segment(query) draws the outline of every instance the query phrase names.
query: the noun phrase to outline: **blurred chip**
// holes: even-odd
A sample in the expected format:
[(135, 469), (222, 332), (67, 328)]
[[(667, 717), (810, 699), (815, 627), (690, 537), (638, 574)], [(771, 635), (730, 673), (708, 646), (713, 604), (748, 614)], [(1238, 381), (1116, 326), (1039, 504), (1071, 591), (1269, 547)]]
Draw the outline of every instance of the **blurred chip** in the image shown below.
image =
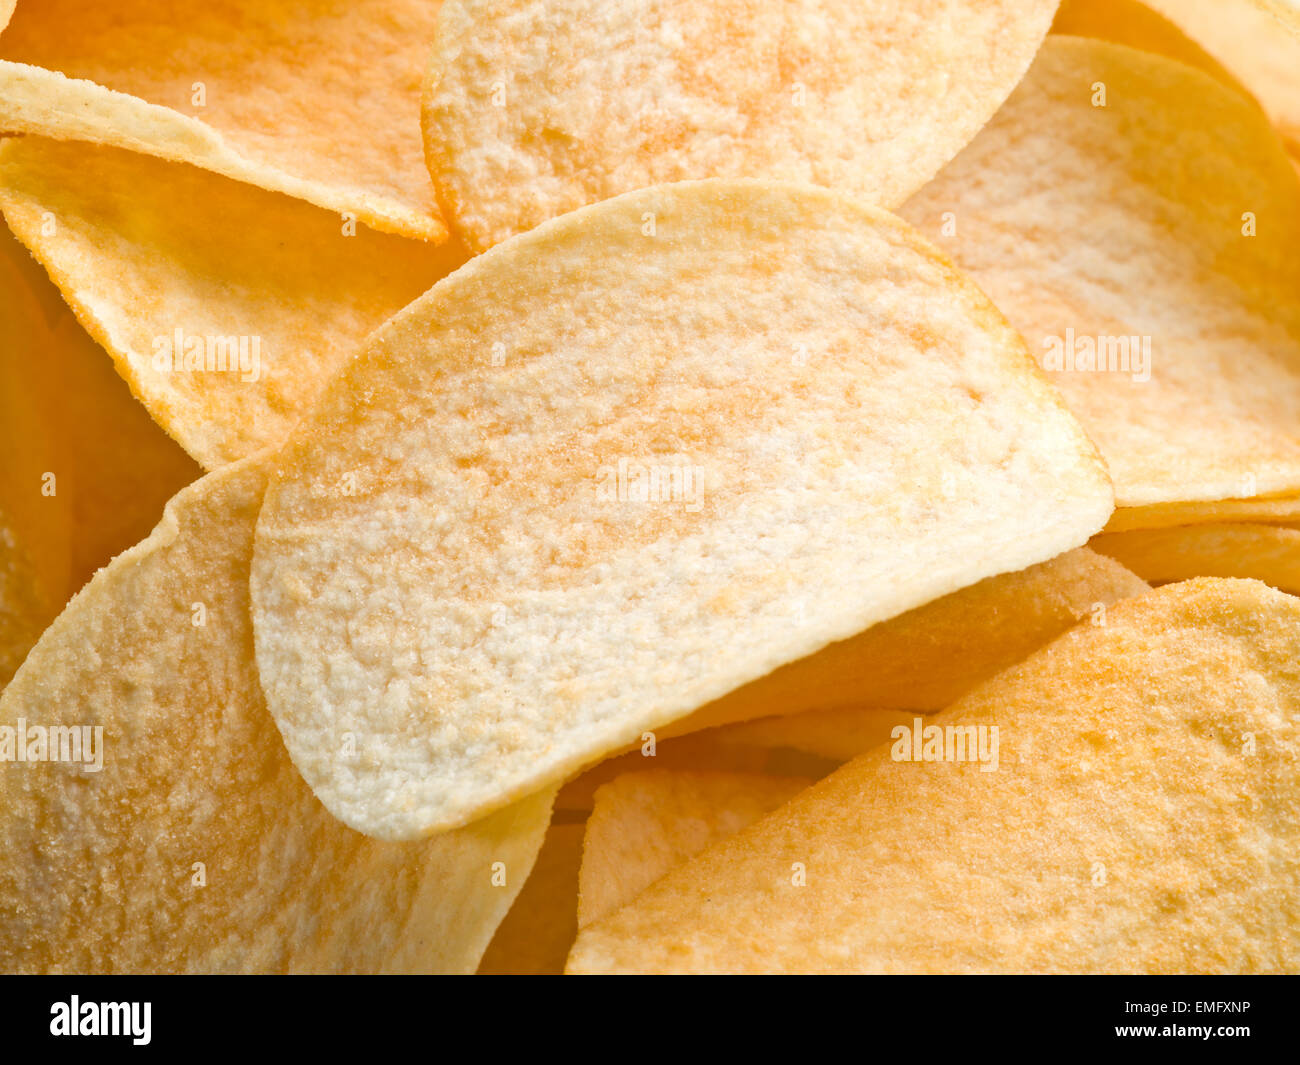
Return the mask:
[(346, 3), (303, 3), (298, 0), (106, 0), (88, 5), (79, 0), (23, 0), (0, 41), (0, 131), (32, 133), (107, 144), (201, 167), (352, 216), (380, 230), (437, 241), (447, 236), (423, 162), (419, 138), (419, 100), (439, 5), (431, 0), (350, 0)]
[(262, 699), (255, 674), (247, 592), (253, 528), (265, 481), (264, 468), (254, 460), (210, 475), (177, 496), (152, 536), (101, 571), (44, 634), (0, 700), (0, 913), (0, 969), (6, 972), (471, 972), (527, 875), (549, 820), (552, 793), (539, 794), (461, 830), (410, 846), (378, 843), (343, 827), (318, 803), (291, 764)]
[(350, 226), (328, 211), (198, 169), (108, 147), (25, 137), (0, 144), (0, 209), (16, 235), (41, 261), (90, 334), (110, 352), (122, 376), (159, 424), (204, 466), (212, 469), (279, 441), (368, 332), (464, 260), (461, 252)]
[(623, 775), (597, 790), (594, 809), (587, 823), (579, 883), (578, 927), (584, 927), (623, 906), (671, 869), (712, 844), (729, 837), (780, 805), (813, 783), (808, 779), (730, 773), (657, 770)]
[(895, 207), (933, 175), (983, 126), (1021, 77), (1050, 24), (1058, 0), (895, 0), (866, 4), (853, 0), (643, 0), (615, 5), (592, 0), (444, 0), (423, 113), (427, 160), (448, 222), (469, 247), (479, 251), (563, 213), (640, 187), (691, 179), (748, 178), (809, 182), (838, 188), (876, 206)]
[(1259, 500), (1300, 496), (1300, 273), (1300, 183), (1275, 133), (1253, 102), (1200, 72), (1171, 60), (1098, 40), (1051, 36), (1015, 94), (970, 146), (902, 210), (925, 233), (934, 234), (1010, 318), (1106, 457), (1121, 509), (1238, 500), (1246, 511)]
[(493, 937), (478, 968), (478, 975), (560, 975), (577, 932), (578, 878), (582, 859), (585, 824), (579, 822), (552, 824), (527, 881)]
[[(375, 333), (278, 455), (257, 532), (252, 588), (258, 663), (267, 699), (296, 764), (329, 809), (351, 826), (391, 840), (456, 826), (566, 776), (773, 669), (993, 574), (1024, 568), (1077, 546), (1110, 517), (1111, 488), (1094, 448), (1030, 364), (1020, 340), (980, 292), (897, 219), (822, 189), (714, 180), (639, 191), (567, 215), (474, 259)], [(340, 735), (355, 734), (362, 757), (349, 764), (337, 756)]]
[(567, 965), (570, 972), (962, 972), (1111, 973), (1288, 972), (1300, 965), (1300, 884), (1293, 856), (1300, 841), (1300, 676), (1300, 601), (1251, 581), (1199, 580), (1165, 587), (1113, 606), (1106, 626), (1082, 625), (933, 718), (857, 759), (762, 820), (678, 867), (619, 911), (581, 931)]
[(1116, 559), (1152, 583), (1176, 582), (1195, 577), (1229, 577), (1252, 578), (1291, 594), (1300, 594), (1300, 530), (1256, 524), (1208, 524), (1203, 525), (1144, 530), (1099, 536), (1092, 541), (1093, 548)]

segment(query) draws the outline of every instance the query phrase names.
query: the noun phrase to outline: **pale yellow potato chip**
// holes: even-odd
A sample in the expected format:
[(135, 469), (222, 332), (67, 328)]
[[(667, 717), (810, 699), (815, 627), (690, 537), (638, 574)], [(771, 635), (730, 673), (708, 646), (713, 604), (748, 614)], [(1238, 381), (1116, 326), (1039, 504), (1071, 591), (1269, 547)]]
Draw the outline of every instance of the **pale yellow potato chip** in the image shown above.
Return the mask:
[(569, 951), (577, 934), (578, 880), (583, 851), (585, 823), (552, 823), (526, 883), (488, 946), (477, 971), (479, 975), (561, 975)]
[(587, 823), (578, 884), (577, 928), (582, 928), (625, 905), (670, 870), (712, 844), (729, 837), (781, 805), (814, 782), (808, 779), (734, 773), (655, 770), (625, 774), (597, 790), (594, 809)]
[(1300, 495), (1300, 271), (1300, 184), (1278, 138), (1253, 102), (1195, 69), (1160, 56), (1097, 40), (1052, 35), (1009, 102), (952, 164), (906, 205), (902, 213), (951, 253), (1011, 319), (1107, 459), (1120, 508), (1261, 496)]
[(473, 972), (495, 928), (526, 878), (546, 830), (553, 794), (541, 793), (464, 829), (416, 844), (395, 846), (365, 838), (337, 822), (317, 801), (290, 762), (260, 693), (254, 665), (247, 592), (254, 522), (265, 482), (264, 466), (253, 459), (208, 476), (179, 494), (152, 535), (99, 573), (44, 634), (0, 699), (0, 955), (3, 972)]
[(19, 452), (25, 452), (24, 465), (40, 474), (25, 477), (26, 489), (41, 512), (38, 535), (67, 554), (68, 576), (48, 621), (96, 570), (147, 535), (160, 518), (165, 504), (177, 491), (203, 474), (201, 468), (153, 422), (114, 369), (110, 358), (83, 329), (41, 267), (4, 226), (0, 224), (0, 301), (5, 329), (0, 334), (0, 387), (6, 406), (20, 413), (4, 422), (12, 430), (22, 416), (42, 422), (39, 432), (29, 427), (6, 435), (4, 455), (11, 463)]
[(351, 0), (344, 4), (293, 0), (106, 0), (88, 5), (78, 0), (23, 0), (0, 42), (0, 130), (103, 143), (201, 167), (352, 216), (380, 230), (439, 242), (447, 236), (422, 157), (419, 108), (421, 89), (437, 19), (438, 0)]
[(1021, 78), (1049, 27), (1058, 0), (892, 0), (867, 5), (853, 0), (640, 0), (612, 5), (590, 0), (443, 0), (422, 117), (428, 163), (447, 222), (469, 247), (479, 251), (569, 210), (644, 186), (700, 178), (757, 178), (815, 183), (841, 189), (875, 205), (893, 208), (924, 183), (978, 131)]
[(1240, 79), (1263, 106), (1292, 152), (1300, 152), (1300, 22), (1295, 4), (1257, 0), (1145, 0), (1149, 5), (1175, 24)]
[(350, 226), (328, 211), (195, 168), (109, 147), (25, 136), (0, 144), (0, 208), (13, 231), (43, 264), (87, 331), (111, 353), (120, 373), (157, 422), (206, 468), (213, 468), (279, 442), (368, 332), (465, 260), (461, 251)]
[[(252, 585), (258, 664), (269, 704), (297, 766), (329, 809), (352, 826), (390, 840), (455, 826), (564, 777), (775, 668), (984, 577), (1029, 566), (1079, 544), (1110, 517), (1111, 487), (1093, 446), (1029, 362), (1021, 341), (982, 294), (896, 218), (820, 188), (710, 180), (642, 190), (567, 215), (474, 259), (376, 332), (280, 452), (258, 528)], [(359, 758), (338, 757), (342, 734), (355, 736)]]
[(826, 647), (812, 656), (790, 663), (704, 707), (662, 731), (668, 736), (752, 719), (825, 710), (870, 708), (880, 709), (935, 710), (945, 707), (982, 681), (1023, 658), (1107, 604), (1140, 593), (1148, 588), (1141, 579), (1103, 556), (1081, 548), (1027, 569), (991, 577)]
[(1091, 543), (1094, 550), (1113, 557), (1152, 583), (1168, 583), (1196, 577), (1229, 577), (1252, 578), (1291, 594), (1300, 594), (1300, 531), (1284, 527), (1253, 524), (1208, 524), (1145, 530), (1097, 536)]
[(1256, 582), (1207, 579), (1172, 585), (1113, 606), (1106, 627), (1082, 625), (932, 719), (939, 732), (922, 736), (917, 761), (910, 732), (848, 764), (774, 813), (677, 868), (621, 910), (581, 931), (567, 967), (570, 972), (980, 972), (1081, 973), (1288, 972), (1300, 965), (1300, 879), (1294, 857), (1300, 838), (1300, 677), (1300, 601)]

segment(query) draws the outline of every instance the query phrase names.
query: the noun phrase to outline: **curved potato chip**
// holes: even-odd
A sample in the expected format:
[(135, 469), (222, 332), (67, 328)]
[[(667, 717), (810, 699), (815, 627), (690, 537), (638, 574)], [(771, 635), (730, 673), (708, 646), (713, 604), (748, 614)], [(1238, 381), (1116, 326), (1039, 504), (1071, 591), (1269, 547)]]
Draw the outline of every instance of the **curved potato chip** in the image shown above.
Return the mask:
[(1149, 5), (1175, 24), (1240, 79), (1263, 106), (1292, 153), (1300, 153), (1300, 22), (1295, 7), (1288, 3), (1269, 3), (1265, 0), (1145, 0)]
[(1196, 70), (1163, 57), (1098, 40), (1052, 36), (1007, 104), (952, 164), (904, 207), (902, 214), (939, 239), (1019, 329), (1107, 459), (1120, 507), (1300, 494), (1300, 313), (1293, 295), (1300, 290), (1300, 183), (1276, 135), (1254, 103)]
[(598, 789), (583, 844), (578, 889), (577, 928), (583, 928), (625, 905), (674, 867), (718, 841), (726, 839), (784, 803), (814, 782), (808, 779), (719, 772), (652, 771), (625, 774)]
[[(211, 474), (175, 498), (154, 534), (101, 571), (46, 632), (0, 699), (0, 945), (0, 970), (8, 972), (268, 972), (471, 971), (527, 874), (545, 832), (552, 794), (540, 794), (465, 829), (414, 845), (379, 844), (344, 827), (325, 811), (293, 768), (261, 697), (254, 665), (247, 592), (253, 526), (266, 477), (257, 459)], [(505, 887), (492, 884), (497, 863), (504, 863)]]
[(1170, 20), (1138, 0), (1063, 0), (1052, 25), (1052, 33), (1064, 35), (1097, 38), (1162, 55), (1197, 68), (1248, 95), (1252, 95), (1242, 82)]
[(476, 252), (565, 212), (636, 188), (691, 179), (748, 178), (809, 182), (838, 188), (877, 206), (894, 207), (924, 183), (978, 131), (1021, 78), (1049, 27), (1058, 0), (934, 0), (864, 4), (851, 0), (639, 0), (614, 6), (587, 0), (443, 0), (422, 117), (428, 163), (448, 225)]
[[(1094, 448), (1029, 362), (1022, 343), (984, 296), (896, 218), (820, 188), (709, 180), (638, 191), (562, 217), (473, 260), (376, 332), (280, 452), (258, 528), (252, 588), (259, 667), (270, 705), (295, 761), (324, 803), (347, 823), (382, 838), (406, 838), (462, 823), (570, 773), (789, 661), (992, 574), (1022, 568), (1077, 545), (1111, 514), (1111, 488)], [(355, 734), (363, 757), (349, 765), (336, 758), (340, 733)]]
[(1274, 526), (1246, 524), (1209, 524), (1204, 525), (1145, 530), (1098, 536), (1090, 543), (1094, 550), (1113, 557), (1152, 583), (1176, 582), (1195, 577), (1234, 577), (1255, 579), (1291, 594), (1300, 594), (1300, 531)]
[(809, 657), (784, 666), (661, 730), (669, 736), (753, 719), (848, 708), (936, 710), (944, 708), (978, 684), (1052, 640), (1102, 605), (1148, 590), (1144, 581), (1107, 558), (1082, 548), (1023, 570), (990, 577), (827, 647)]
[(0, 144), (0, 209), (14, 232), (44, 265), (88, 332), (109, 351), (126, 381), (160, 425), (206, 468), (214, 468), (277, 443), (368, 333), (464, 260), (464, 252), (349, 226), (320, 208), (198, 169), (114, 148), (25, 136)]
[(487, 947), (477, 971), (478, 975), (560, 975), (577, 932), (578, 878), (583, 851), (584, 823), (551, 824), (527, 881)]
[(1300, 601), (1252, 581), (1199, 580), (1166, 587), (1113, 606), (1106, 626), (1082, 625), (933, 718), (916, 759), (911, 733), (860, 757), (754, 825), (678, 867), (624, 908), (581, 931), (567, 966), (569, 972), (1065, 972), (1112, 973), (1288, 972), (1300, 965), (1300, 887), (1294, 855), (1300, 843), (1300, 723)]
[(437, 241), (447, 238), (421, 154), (419, 101), (439, 6), (434, 0), (355, 0), (327, 5), (286, 0), (111, 0), (87, 6), (78, 0), (24, 0), (0, 42), (0, 130), (107, 144), (193, 165), (358, 218), (378, 230)]

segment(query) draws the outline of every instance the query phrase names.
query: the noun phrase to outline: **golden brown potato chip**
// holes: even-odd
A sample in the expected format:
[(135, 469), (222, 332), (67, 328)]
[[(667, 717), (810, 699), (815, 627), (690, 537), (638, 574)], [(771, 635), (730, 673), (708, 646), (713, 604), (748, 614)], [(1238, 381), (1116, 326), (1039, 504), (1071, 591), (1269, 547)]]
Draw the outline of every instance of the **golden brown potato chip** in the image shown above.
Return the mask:
[(1181, 581), (1194, 577), (1229, 577), (1252, 578), (1291, 594), (1300, 594), (1300, 531), (1276, 526), (1249, 524), (1209, 524), (1203, 525), (1143, 530), (1098, 536), (1091, 542), (1094, 550), (1113, 557), (1153, 584)]
[(1294, 4), (1264, 0), (1146, 0), (1239, 78), (1264, 107), (1292, 153), (1300, 152), (1300, 19)]
[[(258, 663), (267, 698), (296, 764), (328, 807), (350, 825), (390, 840), (455, 826), (556, 781), (775, 668), (975, 581), (1051, 558), (1098, 530), (1111, 513), (1111, 488), (1093, 446), (1030, 364), (1020, 340), (981, 293), (896, 218), (824, 189), (710, 180), (642, 190), (567, 215), (474, 259), (376, 332), (279, 453), (257, 532), (253, 587)], [(358, 760), (337, 757), (342, 734), (356, 736)]]
[(852, 0), (640, 0), (613, 6), (589, 0), (443, 0), (422, 118), (428, 163), (447, 222), (472, 249), (481, 250), (572, 209), (647, 185), (714, 177), (810, 182), (841, 189), (877, 206), (894, 207), (924, 183), (976, 133), (1022, 77), (1050, 24), (1058, 0), (914, 0), (867, 4)]
[(578, 878), (583, 853), (584, 823), (551, 824), (528, 879), (488, 946), (477, 971), (479, 975), (561, 975), (569, 951), (577, 934)]
[(32, 133), (107, 144), (198, 166), (354, 217), (380, 230), (439, 242), (447, 236), (421, 156), (419, 100), (439, 7), (437, 0), (350, 0), (345, 4), (288, 0), (107, 0), (89, 5), (77, 0), (23, 0), (0, 42), (0, 131)]
[(459, 831), (412, 845), (379, 844), (344, 827), (326, 812), (293, 768), (262, 699), (254, 666), (247, 588), (254, 522), (266, 476), (255, 459), (210, 475), (175, 498), (154, 534), (101, 571), (46, 632), (0, 699), (0, 960), (4, 972), (270, 972), (471, 971), (528, 873), (548, 823), (552, 793), (540, 794)]
[(1144, 582), (1121, 566), (1084, 548), (1026, 569), (989, 578), (876, 626), (772, 672), (665, 728), (663, 734), (674, 735), (750, 719), (849, 708), (941, 710), (982, 681), (1023, 658), (1107, 604), (1146, 591)]
[[(69, 582), (54, 612), (103, 565), (147, 535), (160, 518), (165, 504), (182, 487), (201, 476), (202, 469), (152, 421), (114, 369), (110, 358), (81, 327), (44, 271), (4, 226), (0, 225), (0, 301), (5, 329), (0, 336), (0, 389), (6, 405), (44, 422), (40, 432), (14, 433), (6, 442), (5, 458), (11, 461), (20, 450), (27, 454), (26, 465), (41, 472), (41, 479), (29, 478), (26, 491), (40, 498), (42, 537), (67, 540)], [(67, 533), (51, 532), (55, 524), (67, 527)]]
[(567, 967), (571, 972), (1288, 972), (1300, 965), (1300, 879), (1294, 857), (1300, 838), (1300, 601), (1254, 581), (1197, 580), (1157, 590), (1113, 606), (1106, 626), (1082, 625), (933, 718), (920, 737), (904, 729), (891, 744), (863, 755), (756, 824), (675, 869), (623, 909), (581, 931)]
[(351, 227), (327, 211), (199, 169), (113, 148), (26, 136), (0, 144), (0, 209), (16, 235), (41, 261), (89, 333), (110, 352), (120, 373), (160, 425), (205, 467), (213, 468), (278, 442), (367, 333), (465, 259), (461, 251)]
[(657, 770), (625, 774), (600, 788), (586, 830), (578, 889), (577, 928), (583, 928), (626, 904), (670, 870), (711, 845), (736, 833), (812, 784), (813, 780), (722, 772), (694, 772)]
[(1189, 66), (1106, 42), (1053, 35), (1008, 103), (962, 154), (904, 208), (903, 214), (946, 246), (1010, 318), (1106, 456), (1121, 508), (1300, 494), (1300, 309), (1293, 295), (1300, 290), (1300, 183), (1278, 139), (1254, 103)]

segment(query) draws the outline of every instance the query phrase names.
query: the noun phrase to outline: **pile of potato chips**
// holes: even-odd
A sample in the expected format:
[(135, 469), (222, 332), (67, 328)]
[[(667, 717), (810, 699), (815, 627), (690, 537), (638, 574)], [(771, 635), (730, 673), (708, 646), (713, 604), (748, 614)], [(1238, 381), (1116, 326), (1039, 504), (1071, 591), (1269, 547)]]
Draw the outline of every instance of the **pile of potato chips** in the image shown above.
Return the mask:
[(1280, 972), (1300, 970), (1300, 322), (1300, 3), (1286, 0), (210, 0), (0, 0), (0, 919), (0, 972), (964, 972)]

